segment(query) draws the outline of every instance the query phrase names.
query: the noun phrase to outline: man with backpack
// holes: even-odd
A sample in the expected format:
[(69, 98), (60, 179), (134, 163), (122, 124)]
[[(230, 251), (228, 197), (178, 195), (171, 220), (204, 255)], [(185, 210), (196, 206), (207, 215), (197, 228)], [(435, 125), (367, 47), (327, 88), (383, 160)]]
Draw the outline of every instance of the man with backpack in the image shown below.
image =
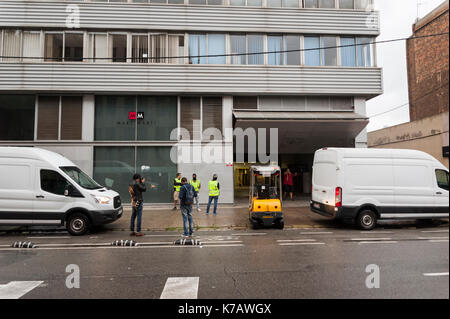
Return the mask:
[(183, 219), (184, 235), (186, 237), (193, 237), (194, 228), (194, 224), (192, 214), (192, 205), (196, 196), (197, 198), (197, 193), (194, 187), (188, 183), (187, 178), (183, 177), (181, 180), (181, 185), (179, 194), (180, 204)]

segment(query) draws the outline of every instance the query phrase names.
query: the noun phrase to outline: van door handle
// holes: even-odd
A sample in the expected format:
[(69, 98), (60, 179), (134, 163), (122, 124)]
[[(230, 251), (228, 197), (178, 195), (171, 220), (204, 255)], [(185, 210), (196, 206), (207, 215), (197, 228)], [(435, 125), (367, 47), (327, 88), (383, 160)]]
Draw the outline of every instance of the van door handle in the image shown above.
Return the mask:
[(36, 198), (46, 198), (42, 195), (37, 195)]
[(437, 195), (442, 195), (442, 192), (436, 192)]
[(326, 193), (325, 189), (324, 191), (323, 189), (322, 193)]

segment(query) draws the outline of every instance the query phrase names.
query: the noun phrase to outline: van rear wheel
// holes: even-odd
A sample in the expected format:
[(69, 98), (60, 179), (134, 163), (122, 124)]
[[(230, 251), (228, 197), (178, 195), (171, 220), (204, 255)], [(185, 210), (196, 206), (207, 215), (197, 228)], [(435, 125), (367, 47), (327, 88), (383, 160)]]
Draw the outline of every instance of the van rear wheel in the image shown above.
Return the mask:
[(86, 215), (79, 213), (75, 213), (70, 216), (67, 221), (67, 229), (70, 234), (74, 236), (80, 236), (86, 234), (89, 229), (90, 225), (89, 220)]
[(369, 210), (364, 210), (359, 214), (357, 219), (356, 222), (358, 227), (363, 230), (371, 230), (375, 228), (377, 221), (377, 217), (375, 213), (373, 211)]

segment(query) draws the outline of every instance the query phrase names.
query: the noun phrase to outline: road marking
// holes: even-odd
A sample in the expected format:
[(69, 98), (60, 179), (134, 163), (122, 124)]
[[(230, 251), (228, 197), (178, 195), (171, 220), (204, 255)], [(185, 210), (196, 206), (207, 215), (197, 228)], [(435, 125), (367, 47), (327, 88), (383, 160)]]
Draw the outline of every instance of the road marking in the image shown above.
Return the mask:
[(197, 299), (198, 297), (199, 277), (169, 277), (166, 282), (165, 286), (161, 295), (160, 299)]
[(447, 233), (450, 231), (448, 230), (435, 230), (433, 231), (422, 231), (420, 232), (427, 233)]
[(450, 238), (448, 237), (418, 237), (418, 239), (423, 240), (447, 240)]
[(434, 243), (445, 243), (449, 242), (448, 238), (447, 240), (429, 240), (429, 242)]
[(236, 234), (231, 234), (231, 236), (263, 236), (268, 234), (266, 233), (234, 233)]
[(33, 237), (26, 237), (29, 239), (70, 239), (73, 237), (69, 236), (48, 236), (50, 237), (42, 236), (35, 236)]
[(171, 235), (165, 234), (161, 234), (159, 235), (146, 235), (143, 237), (178, 237), (181, 235), (179, 234), (175, 234)]
[(333, 232), (302, 232), (299, 234), (304, 235), (318, 235), (329, 234), (333, 234)]
[(445, 272), (441, 273), (425, 273), (422, 275), (431, 277), (444, 276), (449, 276), (449, 272)]
[(396, 241), (362, 241), (357, 244), (390, 244), (399, 243)]
[(325, 245), (325, 243), (321, 242), (294, 242), (290, 243), (279, 243), (280, 246), (292, 246), (309, 245)]
[(278, 240), (276, 241), (281, 243), (284, 242), (314, 242), (317, 240), (313, 239), (296, 239), (294, 240)]
[(223, 245), (215, 244), (211, 245), (207, 244), (209, 245), (203, 245), (199, 247), (203, 247), (207, 248), (212, 247), (242, 247), (245, 245), (241, 244), (229, 244)]
[(5, 285), (0, 285), (0, 299), (18, 299), (20, 298), (43, 283), (43, 281), (12, 281)]
[(349, 240), (354, 241), (369, 241), (367, 240), (374, 241), (389, 241), (393, 239), (391, 238), (378, 238), (374, 237), (372, 238), (353, 238)]
[(369, 232), (365, 231), (361, 231), (360, 233), (369, 235), (372, 234), (391, 234), (394, 232), (390, 231), (373, 231)]

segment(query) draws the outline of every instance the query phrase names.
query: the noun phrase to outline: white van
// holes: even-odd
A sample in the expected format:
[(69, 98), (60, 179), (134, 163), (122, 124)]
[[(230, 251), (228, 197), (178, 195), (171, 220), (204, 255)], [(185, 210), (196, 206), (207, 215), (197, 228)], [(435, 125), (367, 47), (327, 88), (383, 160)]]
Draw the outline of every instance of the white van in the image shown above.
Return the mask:
[(109, 190), (101, 186), (83, 172), (72, 162), (59, 154), (42, 149), (30, 147), (0, 147), (0, 225), (65, 225), (71, 235), (83, 235), (88, 231), (89, 227), (113, 222), (122, 216), (123, 210), (119, 194), (115, 191)]
[(315, 152), (313, 170), (311, 210), (321, 215), (356, 223), (362, 230), (370, 230), (374, 228), (378, 219), (432, 219), (449, 217), (449, 170), (433, 157), (423, 152), (414, 150), (325, 148)]

